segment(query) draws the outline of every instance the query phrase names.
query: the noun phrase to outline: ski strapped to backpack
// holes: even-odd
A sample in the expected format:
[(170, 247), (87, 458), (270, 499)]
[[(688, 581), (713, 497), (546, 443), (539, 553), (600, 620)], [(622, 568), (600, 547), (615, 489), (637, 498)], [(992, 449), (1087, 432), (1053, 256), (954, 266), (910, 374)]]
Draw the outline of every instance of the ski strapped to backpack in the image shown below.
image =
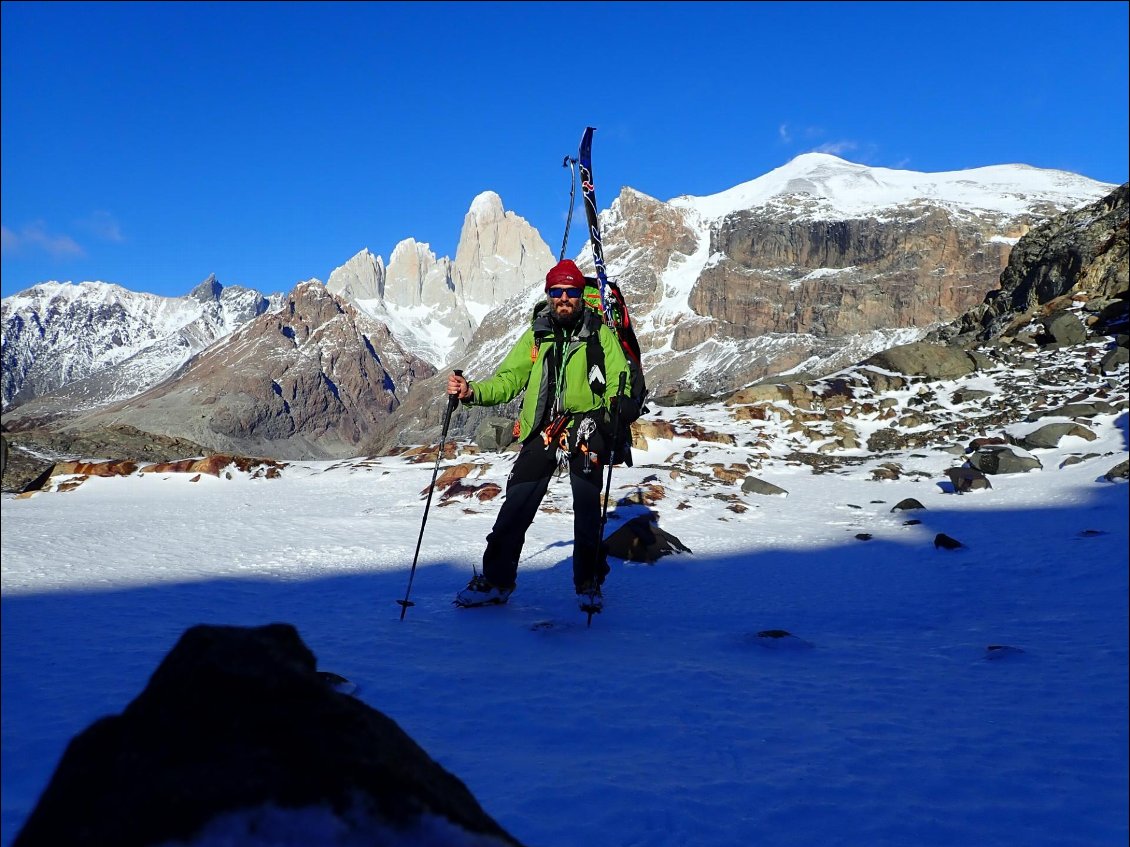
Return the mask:
[[(592, 308), (597, 309), (619, 340), (628, 362), (631, 381), (631, 394), (618, 399), (618, 429), (613, 460), (631, 464), (631, 450), (630, 425), (646, 411), (644, 404), (647, 392), (642, 366), (640, 348), (623, 295), (618, 285), (607, 278), (600, 232), (593, 176), (591, 150), (594, 127), (587, 127), (582, 137), (578, 157), (582, 183), (582, 190), (589, 229), (590, 242), (596, 273), (595, 279), (586, 277), (585, 300)], [(604, 369), (603, 351), (599, 344), (589, 344), (589, 365), (598, 364), (602, 373)]]
[(601, 311), (610, 327), (614, 326), (609, 304), (605, 298), (608, 284), (599, 225), (598, 214), (592, 168), (591, 148), (593, 135), (595, 128), (587, 127), (582, 137), (579, 147), (579, 163), (586, 216), (589, 227), (589, 239), (595, 267), (600, 299)]

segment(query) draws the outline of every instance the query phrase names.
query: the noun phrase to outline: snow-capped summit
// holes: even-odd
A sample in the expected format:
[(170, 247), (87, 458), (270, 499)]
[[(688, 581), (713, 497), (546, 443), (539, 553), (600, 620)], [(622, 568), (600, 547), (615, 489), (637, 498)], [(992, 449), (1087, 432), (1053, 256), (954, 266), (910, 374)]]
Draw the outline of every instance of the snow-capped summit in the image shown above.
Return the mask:
[(1095, 200), (1095, 182), (1079, 175), (1020, 164), (1007, 164), (956, 171), (931, 173), (865, 166), (825, 153), (806, 153), (758, 178), (719, 193), (703, 197), (682, 196), (671, 201), (672, 205), (696, 210), (705, 219), (717, 219), (736, 211), (786, 202), (795, 215), (824, 219), (834, 215), (846, 218), (875, 215), (883, 211), (924, 202), (949, 207), (1008, 215), (1018, 215), (1044, 200), (1061, 211)]

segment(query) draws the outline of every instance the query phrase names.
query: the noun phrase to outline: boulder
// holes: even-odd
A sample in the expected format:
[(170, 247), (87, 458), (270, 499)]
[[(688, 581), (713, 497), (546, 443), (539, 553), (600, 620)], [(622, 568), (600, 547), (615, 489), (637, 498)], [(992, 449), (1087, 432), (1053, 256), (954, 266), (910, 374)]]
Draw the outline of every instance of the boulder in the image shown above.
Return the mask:
[(503, 450), (515, 441), (513, 430), (514, 420), (499, 416), (488, 416), (481, 421), (474, 433), (474, 442), (481, 450), (496, 452)]
[(693, 552), (675, 536), (660, 529), (651, 515), (640, 515), (628, 521), (605, 539), (606, 550), (609, 555), (629, 561), (653, 563), (664, 555)]
[[(426, 831), (436, 836), (434, 843), (519, 844), (484, 811), (462, 782), (438, 764), (387, 716), (330, 685), (292, 625), (274, 624), (260, 627), (198, 626), (188, 629), (155, 671), (146, 687), (120, 714), (98, 720), (71, 741), (49, 783), (13, 845), (109, 845), (138, 847), (190, 840), (213, 821), (222, 820), (228, 843), (264, 843), (251, 837), (257, 821), (290, 811), (328, 822), (340, 843), (407, 843), (395, 835)], [(245, 838), (231, 832), (232, 821), (247, 818)]]
[(952, 484), (955, 493), (962, 494), (970, 491), (988, 489), (992, 487), (989, 481), (981, 471), (971, 467), (947, 468), (946, 473)]
[(934, 543), (936, 549), (956, 550), (965, 547), (963, 543), (943, 533), (938, 533), (935, 538)]
[(1110, 469), (1102, 478), (1112, 482), (1119, 479), (1124, 480), (1130, 479), (1130, 461), (1125, 460)]
[(901, 511), (923, 510), (927, 508), (916, 499), (912, 498), (905, 498), (895, 505), (890, 511), (892, 512)]
[(1097, 435), (1087, 427), (1071, 422), (1047, 424), (1019, 439), (1018, 445), (1026, 449), (1045, 449), (1057, 447), (1060, 441), (1067, 436), (1076, 436), (1092, 442), (1097, 439)]
[(1100, 363), (1100, 370), (1105, 375), (1110, 375), (1114, 373), (1122, 366), (1130, 362), (1130, 353), (1125, 346), (1116, 346), (1103, 357)]
[(1042, 469), (1042, 464), (1038, 459), (1022, 450), (1005, 445), (987, 445), (979, 449), (971, 455), (969, 461), (972, 466), (985, 474), (999, 474), (1024, 473), (1034, 469)]
[(777, 486), (752, 476), (748, 476), (744, 480), (741, 488), (743, 492), (769, 496), (777, 496), (788, 497), (788, 491)]
[(921, 376), (934, 380), (952, 379), (973, 373), (976, 368), (974, 360), (964, 351), (959, 348), (925, 342), (917, 342), (897, 346), (873, 355), (862, 363), (888, 369), (906, 375)]
[(1086, 327), (1078, 317), (1071, 313), (1065, 312), (1050, 318), (1044, 323), (1044, 328), (1052, 343), (1064, 346), (1071, 346), (1083, 343), (1086, 339), (1087, 333)]
[(662, 407), (677, 407), (701, 404), (711, 402), (714, 398), (706, 392), (694, 390), (675, 390), (668, 393), (647, 399), (653, 404)]
[(1030, 423), (1045, 417), (1066, 417), (1070, 418), (1087, 417), (1093, 417), (1099, 414), (1110, 414), (1116, 411), (1115, 407), (1108, 403), (1098, 400), (1092, 400), (1087, 402), (1071, 403), (1052, 409), (1045, 409), (1037, 410), (1029, 414), (1026, 419)]
[(994, 395), (994, 392), (981, 389), (962, 388), (953, 392), (952, 397), (952, 401), (958, 404), (990, 398)]

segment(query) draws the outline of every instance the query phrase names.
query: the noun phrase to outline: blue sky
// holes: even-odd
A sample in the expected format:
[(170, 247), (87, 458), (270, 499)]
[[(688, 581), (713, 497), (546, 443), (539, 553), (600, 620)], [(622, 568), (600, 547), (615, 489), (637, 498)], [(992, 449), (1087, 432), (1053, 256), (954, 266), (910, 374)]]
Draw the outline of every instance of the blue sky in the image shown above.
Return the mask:
[[(1128, 7), (1127, 2), (873, 3), (205, 3), (3, 2), (0, 86), (4, 297), (45, 280), (114, 282), (135, 290), (181, 296), (213, 272), (222, 283), (275, 292), (329, 272), (365, 247), (387, 259), (398, 241), (412, 236), (453, 257), (464, 215), (478, 192), (496, 190), (507, 208), (531, 221), (556, 255), (568, 202), (569, 171), (561, 166), (587, 125), (595, 126), (594, 159), (598, 204), (606, 209), (624, 184), (663, 200), (684, 194), (709, 195), (762, 175), (801, 153), (819, 149), (862, 164), (930, 172), (1016, 162), (1071, 171), (1105, 182), (1125, 183), (1128, 169)], [(574, 226), (568, 253), (580, 252), (584, 229)]]

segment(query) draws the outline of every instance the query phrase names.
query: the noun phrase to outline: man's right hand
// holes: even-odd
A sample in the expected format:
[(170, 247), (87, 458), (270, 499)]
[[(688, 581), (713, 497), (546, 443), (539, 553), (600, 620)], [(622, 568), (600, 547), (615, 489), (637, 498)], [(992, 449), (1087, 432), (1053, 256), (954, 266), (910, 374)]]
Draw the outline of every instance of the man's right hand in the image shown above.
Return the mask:
[(447, 387), (447, 394), (456, 396), (461, 400), (465, 400), (471, 398), (472, 392), (466, 379), (460, 375), (453, 374), (449, 376)]

